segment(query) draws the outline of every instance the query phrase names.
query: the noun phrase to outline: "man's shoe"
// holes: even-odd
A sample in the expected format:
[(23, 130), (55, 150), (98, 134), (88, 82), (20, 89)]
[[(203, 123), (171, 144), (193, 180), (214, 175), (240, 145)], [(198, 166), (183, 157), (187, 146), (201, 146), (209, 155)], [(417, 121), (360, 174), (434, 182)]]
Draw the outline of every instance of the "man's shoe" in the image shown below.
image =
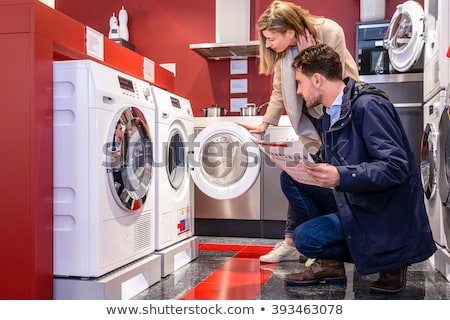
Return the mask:
[(397, 293), (403, 291), (406, 285), (407, 266), (380, 273), (379, 279), (370, 284), (369, 287), (372, 292), (379, 293)]
[(304, 286), (313, 285), (321, 283), (340, 284), (346, 283), (346, 279), (344, 263), (341, 261), (336, 260), (332, 260), (316, 259), (310, 266), (306, 267), (305, 271), (298, 273), (294, 273), (286, 275), (284, 279), (287, 285)]
[(260, 262), (267, 263), (275, 263), (283, 261), (296, 261), (300, 259), (301, 255), (296, 248), (288, 245), (285, 241), (282, 241), (277, 243), (275, 247), (268, 253), (264, 255), (259, 258)]

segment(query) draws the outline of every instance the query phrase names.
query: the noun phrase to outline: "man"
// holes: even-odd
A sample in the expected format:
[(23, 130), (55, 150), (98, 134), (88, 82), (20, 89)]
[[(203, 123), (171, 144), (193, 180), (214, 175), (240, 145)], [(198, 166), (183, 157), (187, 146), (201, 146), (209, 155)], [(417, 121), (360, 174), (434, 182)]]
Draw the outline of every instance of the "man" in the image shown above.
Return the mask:
[(432, 236), (424, 204), (419, 175), (414, 156), (396, 110), (383, 91), (351, 78), (341, 79), (342, 67), (338, 54), (326, 44), (319, 44), (303, 50), (294, 60), (293, 67), (296, 71), (297, 93), (302, 95), (308, 108), (320, 104), (324, 104), (324, 115), (314, 122), (323, 143), (315, 164), (308, 167), (307, 171), (322, 187), (301, 184), (283, 172), (281, 176), (281, 186), (300, 225), (294, 231), (293, 238), (297, 249), (306, 256), (317, 260), (302, 272), (286, 275), (285, 282), (292, 285), (311, 285), (319, 283), (346, 283), (344, 262), (353, 262), (359, 275), (380, 272), (379, 279), (370, 285), (371, 291), (379, 293), (395, 293), (405, 289), (408, 265), (422, 261), (430, 257), (436, 249)]

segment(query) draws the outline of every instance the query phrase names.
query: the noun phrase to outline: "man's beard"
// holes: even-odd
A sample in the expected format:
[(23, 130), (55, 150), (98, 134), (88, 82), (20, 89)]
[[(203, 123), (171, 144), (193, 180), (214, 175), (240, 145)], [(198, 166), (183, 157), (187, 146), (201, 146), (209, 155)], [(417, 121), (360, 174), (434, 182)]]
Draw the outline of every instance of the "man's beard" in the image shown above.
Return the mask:
[(309, 107), (314, 107), (318, 105), (322, 104), (322, 100), (323, 96), (317, 92), (316, 92), (310, 96), (307, 100), (305, 98), (306, 105), (309, 109)]

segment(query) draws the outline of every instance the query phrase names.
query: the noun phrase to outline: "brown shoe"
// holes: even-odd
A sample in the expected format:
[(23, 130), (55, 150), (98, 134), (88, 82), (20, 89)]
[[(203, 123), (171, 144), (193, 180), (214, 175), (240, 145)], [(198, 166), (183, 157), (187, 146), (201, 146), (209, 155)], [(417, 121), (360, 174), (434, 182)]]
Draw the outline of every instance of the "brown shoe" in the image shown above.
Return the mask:
[(380, 273), (379, 279), (370, 284), (369, 287), (372, 292), (379, 293), (397, 293), (403, 291), (406, 285), (407, 266), (399, 268)]
[(302, 286), (312, 285), (320, 283), (324, 283), (339, 284), (346, 283), (345, 269), (343, 261), (334, 260), (330, 260), (316, 259), (310, 266), (306, 267), (305, 271), (298, 273), (294, 273), (286, 275), (284, 279), (287, 285), (291, 285)]

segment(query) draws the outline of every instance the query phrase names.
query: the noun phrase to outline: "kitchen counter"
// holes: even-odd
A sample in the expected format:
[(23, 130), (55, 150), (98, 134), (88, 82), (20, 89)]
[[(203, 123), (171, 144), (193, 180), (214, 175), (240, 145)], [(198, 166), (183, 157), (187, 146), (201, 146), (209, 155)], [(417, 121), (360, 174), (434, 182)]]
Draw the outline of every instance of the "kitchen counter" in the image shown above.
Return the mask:
[[(237, 122), (245, 124), (253, 125), (257, 125), (262, 122), (263, 116), (224, 116), (220, 117), (194, 117), (194, 128), (202, 128), (217, 122)], [(291, 124), (288, 115), (282, 115), (277, 126), (282, 127), (291, 126)]]

